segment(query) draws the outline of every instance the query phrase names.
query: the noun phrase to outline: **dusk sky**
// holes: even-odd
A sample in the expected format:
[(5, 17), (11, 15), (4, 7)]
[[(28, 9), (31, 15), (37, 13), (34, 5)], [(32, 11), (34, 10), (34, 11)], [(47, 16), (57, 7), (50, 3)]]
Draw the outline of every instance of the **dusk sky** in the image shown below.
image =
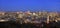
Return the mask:
[(44, 10), (49, 11), (60, 11), (60, 0), (0, 0), (0, 11), (29, 11), (27, 10), (34, 11), (40, 11)]

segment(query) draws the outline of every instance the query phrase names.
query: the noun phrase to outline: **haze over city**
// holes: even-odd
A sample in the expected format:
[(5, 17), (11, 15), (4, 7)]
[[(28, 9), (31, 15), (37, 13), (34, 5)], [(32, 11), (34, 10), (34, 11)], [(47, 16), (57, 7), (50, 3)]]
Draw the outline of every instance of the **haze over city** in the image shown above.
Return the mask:
[(60, 0), (0, 0), (0, 11), (29, 11), (27, 10), (32, 11), (41, 11), (45, 10), (46, 11), (60, 11)]

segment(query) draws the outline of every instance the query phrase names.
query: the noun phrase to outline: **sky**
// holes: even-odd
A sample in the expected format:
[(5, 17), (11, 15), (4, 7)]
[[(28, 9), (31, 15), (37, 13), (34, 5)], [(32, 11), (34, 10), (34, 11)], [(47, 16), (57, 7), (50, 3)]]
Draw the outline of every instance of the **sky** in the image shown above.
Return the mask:
[(60, 0), (0, 0), (0, 11), (29, 11), (27, 10), (32, 11), (41, 11), (45, 10), (46, 11), (60, 11)]

